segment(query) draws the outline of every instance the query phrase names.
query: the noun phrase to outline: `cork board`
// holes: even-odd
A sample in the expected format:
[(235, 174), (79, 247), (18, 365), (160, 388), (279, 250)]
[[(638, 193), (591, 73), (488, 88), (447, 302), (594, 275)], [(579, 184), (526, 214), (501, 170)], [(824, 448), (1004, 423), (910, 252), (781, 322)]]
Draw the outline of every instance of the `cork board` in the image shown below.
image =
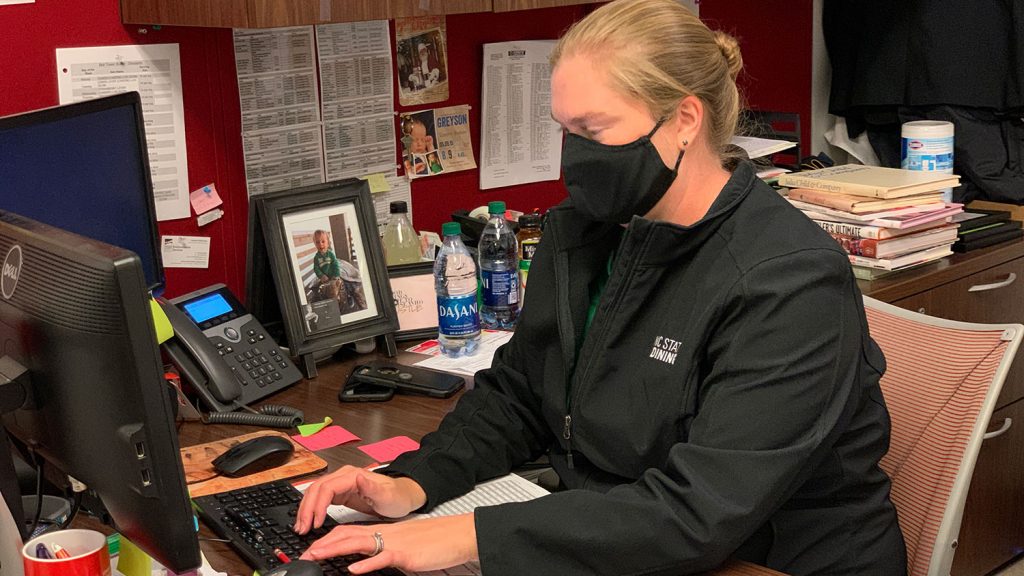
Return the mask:
[[(181, 455), (190, 497), (195, 497), (218, 493), (277, 480), (301, 476), (321, 471), (327, 469), (327, 462), (309, 450), (293, 441), (287, 434), (272, 430), (262, 430), (256, 432), (208, 443), (181, 448)], [(272, 435), (283, 437), (293, 444), (295, 449), (291, 459), (283, 465), (254, 474), (238, 478), (216, 476), (211, 461), (234, 445), (256, 437)]]

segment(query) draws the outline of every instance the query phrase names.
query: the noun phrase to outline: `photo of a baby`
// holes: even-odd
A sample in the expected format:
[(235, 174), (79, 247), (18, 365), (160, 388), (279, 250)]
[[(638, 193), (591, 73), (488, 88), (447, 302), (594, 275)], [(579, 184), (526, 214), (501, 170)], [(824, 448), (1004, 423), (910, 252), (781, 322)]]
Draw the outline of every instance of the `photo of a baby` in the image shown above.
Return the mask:
[(429, 175), (436, 172), (432, 170), (428, 156), (431, 152), (436, 159), (436, 136), (433, 110), (429, 110), (401, 116), (401, 123), (404, 163), (406, 174), (411, 178)]

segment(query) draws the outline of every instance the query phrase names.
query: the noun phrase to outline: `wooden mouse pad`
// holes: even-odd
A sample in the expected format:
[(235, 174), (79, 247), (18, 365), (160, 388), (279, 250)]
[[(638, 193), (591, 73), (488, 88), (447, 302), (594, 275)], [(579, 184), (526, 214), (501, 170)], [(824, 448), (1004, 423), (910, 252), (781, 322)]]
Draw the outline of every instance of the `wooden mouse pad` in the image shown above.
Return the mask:
[[(275, 480), (292, 478), (322, 471), (328, 467), (327, 462), (304, 447), (296, 443), (285, 433), (273, 430), (262, 430), (257, 432), (188, 447), (180, 449), (188, 489), (191, 497), (203, 496), (255, 485)], [(215, 475), (212, 462), (215, 458), (233, 446), (237, 444), (253, 438), (271, 435), (283, 437), (293, 444), (295, 449), (291, 459), (281, 466), (239, 478), (231, 478)]]

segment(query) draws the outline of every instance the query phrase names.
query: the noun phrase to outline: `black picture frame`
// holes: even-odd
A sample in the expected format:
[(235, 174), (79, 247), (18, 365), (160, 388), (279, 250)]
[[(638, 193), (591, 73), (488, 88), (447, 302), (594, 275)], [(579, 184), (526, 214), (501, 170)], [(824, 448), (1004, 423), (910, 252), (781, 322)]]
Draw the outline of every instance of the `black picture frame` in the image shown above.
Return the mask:
[[(393, 333), (398, 329), (398, 319), (391, 292), (373, 205), (368, 184), (359, 179), (347, 179), (267, 194), (253, 203), (257, 211), (280, 311), (285, 336), (292, 354), (299, 356), (307, 379), (317, 374), (312, 354), (358, 340)], [(328, 254), (319, 250), (318, 241), (326, 237)]]
[(417, 263), (388, 266), (389, 281), (400, 326), (393, 336), (398, 341), (421, 340), (436, 338), (438, 334), (438, 322), (433, 272), (434, 263), (430, 261), (417, 262)]

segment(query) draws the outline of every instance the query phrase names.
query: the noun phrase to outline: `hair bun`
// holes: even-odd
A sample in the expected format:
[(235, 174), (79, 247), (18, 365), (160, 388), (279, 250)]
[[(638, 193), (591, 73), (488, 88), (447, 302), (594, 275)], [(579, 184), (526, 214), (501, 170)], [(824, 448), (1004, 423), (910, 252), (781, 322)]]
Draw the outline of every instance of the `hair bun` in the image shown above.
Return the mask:
[(739, 45), (736, 39), (731, 35), (721, 31), (714, 31), (714, 38), (716, 43), (726, 60), (730, 75), (734, 81), (736, 79), (743, 66), (742, 58)]

